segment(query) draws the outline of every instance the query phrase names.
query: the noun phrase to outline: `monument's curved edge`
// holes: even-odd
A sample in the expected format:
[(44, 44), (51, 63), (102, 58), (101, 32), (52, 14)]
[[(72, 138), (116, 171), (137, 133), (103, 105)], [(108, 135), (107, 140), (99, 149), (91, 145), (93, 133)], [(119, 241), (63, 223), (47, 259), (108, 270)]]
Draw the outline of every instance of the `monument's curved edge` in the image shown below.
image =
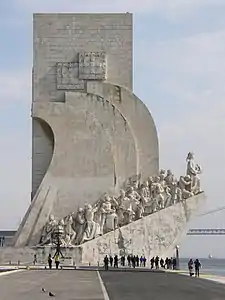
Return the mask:
[[(144, 103), (131, 91), (125, 87), (117, 85), (112, 84), (108, 82), (103, 83), (99, 82), (87, 82), (87, 93), (92, 93), (100, 96), (106, 99), (115, 105), (119, 111), (123, 114), (127, 121), (135, 137), (136, 142), (138, 146), (138, 151), (139, 171), (144, 178), (157, 174), (159, 170), (159, 145), (157, 131), (156, 126), (150, 111)], [(148, 129), (148, 135), (144, 134)]]

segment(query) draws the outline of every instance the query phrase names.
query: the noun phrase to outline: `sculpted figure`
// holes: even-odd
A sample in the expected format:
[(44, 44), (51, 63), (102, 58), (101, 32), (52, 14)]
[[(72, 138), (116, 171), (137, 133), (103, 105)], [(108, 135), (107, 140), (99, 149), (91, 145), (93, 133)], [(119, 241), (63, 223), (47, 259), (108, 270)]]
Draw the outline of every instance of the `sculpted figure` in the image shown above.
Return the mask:
[(152, 187), (154, 183), (154, 180), (152, 176), (148, 178), (148, 185), (150, 196), (151, 199), (152, 197)]
[(122, 201), (121, 205), (124, 211), (129, 210), (127, 209), (132, 210), (132, 201), (133, 203), (132, 199), (131, 199), (126, 196), (125, 196)]
[(112, 211), (112, 207), (111, 200), (110, 196), (106, 194), (102, 200), (99, 207), (97, 211), (98, 216), (99, 216), (100, 232), (101, 236), (104, 232), (104, 229), (107, 217)]
[(160, 178), (161, 177), (164, 177), (165, 180), (166, 174), (166, 170), (162, 169), (161, 169), (159, 173)]
[(158, 207), (157, 198), (153, 198), (151, 204), (151, 213), (153, 213), (157, 211)]
[(107, 232), (114, 230), (118, 227), (118, 217), (116, 213), (116, 209), (114, 208), (112, 208), (110, 213), (107, 214), (106, 221), (105, 225), (106, 231)]
[(134, 190), (134, 187), (130, 187), (130, 188), (127, 193), (127, 196), (133, 199), (134, 200), (139, 201), (141, 197), (140, 196), (138, 192)]
[(123, 205), (124, 199), (126, 196), (126, 194), (124, 190), (122, 188), (120, 191), (120, 195), (117, 199), (118, 206), (116, 207), (116, 211), (118, 218), (118, 225), (121, 226), (123, 225), (124, 219), (124, 212)]
[(128, 223), (132, 222), (135, 215), (135, 214), (133, 210), (133, 205), (134, 199), (131, 197), (125, 196), (122, 201), (121, 206), (121, 207), (123, 211), (123, 220), (124, 224), (128, 224)]
[(160, 182), (160, 178), (161, 177), (157, 176), (154, 178), (154, 182), (152, 184), (152, 197), (155, 198), (156, 198), (159, 193), (163, 193), (164, 191), (164, 189)]
[(55, 228), (57, 224), (57, 222), (52, 214), (51, 216), (50, 214), (48, 221), (43, 228), (40, 241), (40, 245), (51, 245), (52, 243), (52, 235)]
[(164, 193), (165, 205), (163, 206), (167, 207), (171, 205), (171, 199), (172, 197), (170, 188), (167, 186), (166, 185), (164, 189)]
[(182, 195), (183, 199), (186, 199), (193, 196), (194, 194), (191, 192), (192, 188), (192, 181), (190, 175), (185, 175), (187, 176), (180, 176), (179, 182), (179, 186), (182, 192)]
[[(57, 239), (59, 238), (60, 244), (62, 246), (66, 246), (65, 237), (65, 224), (63, 219), (59, 220), (57, 225), (56, 225), (54, 229), (53, 234), (54, 243), (57, 243)], [(57, 237), (56, 235), (57, 232)]]
[(144, 213), (144, 206), (141, 200), (140, 200), (138, 204), (137, 203), (136, 212), (136, 220), (142, 218)]
[(180, 201), (182, 201), (182, 192), (179, 186), (179, 183), (173, 183), (171, 186), (170, 191), (171, 189), (171, 205), (175, 204)]
[(73, 219), (73, 215), (71, 214), (66, 218), (65, 223), (65, 243), (67, 247), (68, 245), (68, 247), (73, 245), (74, 240), (76, 236), (76, 232), (74, 231), (72, 227), (73, 225), (74, 220)]
[(159, 209), (164, 208), (164, 189), (162, 185), (160, 183), (160, 178), (161, 177), (157, 176), (154, 178), (154, 182), (152, 184), (152, 212), (155, 212), (159, 207)]
[(139, 185), (141, 174), (137, 174), (139, 175), (134, 175), (130, 177), (126, 180), (124, 185), (125, 189), (130, 189), (128, 188), (132, 187), (136, 190), (138, 190), (139, 186)]
[(103, 226), (105, 225), (105, 231), (107, 232), (111, 230), (113, 230), (118, 227), (118, 217), (116, 213), (116, 208), (118, 207), (118, 203), (114, 197), (110, 197), (109, 195), (106, 195), (105, 199), (102, 206), (104, 209), (105, 213), (104, 215), (105, 219), (105, 223)]
[(163, 188), (166, 186), (166, 180), (165, 182), (166, 175), (166, 171), (162, 169), (163, 170), (160, 170), (159, 178), (160, 178), (159, 182)]
[(94, 214), (97, 210), (97, 208), (93, 208), (92, 205), (88, 204), (86, 205), (85, 206), (84, 212), (85, 222), (85, 227), (83, 237), (83, 242), (93, 239), (99, 235), (100, 235), (100, 228), (99, 224), (94, 221)]
[(182, 190), (178, 187), (177, 186), (176, 197), (176, 201), (178, 202), (183, 201), (183, 195)]
[(141, 186), (140, 191), (140, 196), (143, 203), (147, 204), (149, 202), (150, 198), (150, 194), (149, 185), (148, 181), (144, 182)]
[(132, 206), (131, 208), (134, 212), (136, 209), (136, 207), (139, 202), (141, 198), (141, 196), (135, 191), (133, 187), (130, 187), (130, 188), (127, 193), (127, 197), (131, 200)]
[(75, 242), (76, 245), (78, 245), (82, 242), (83, 238), (84, 228), (85, 225), (84, 210), (83, 208), (79, 208), (75, 216), (74, 221), (74, 229), (76, 233)]
[(171, 170), (167, 170), (167, 174), (165, 178), (166, 186), (167, 184), (170, 188), (171, 186), (171, 185), (177, 182), (177, 181), (174, 175)]
[(128, 209), (124, 211), (124, 224), (128, 224), (132, 222), (134, 220), (135, 216), (135, 212), (130, 208), (128, 208)]
[(164, 207), (164, 199), (163, 190), (160, 184), (159, 183), (156, 187), (156, 197), (157, 205), (159, 209), (163, 209)]
[(191, 191), (195, 194), (199, 194), (197, 193), (201, 192), (200, 186), (200, 182), (199, 173), (200, 175), (202, 171), (200, 166), (199, 165), (195, 163), (194, 158), (194, 154), (193, 152), (189, 152), (186, 159), (187, 163), (187, 169), (186, 174), (190, 176), (192, 182), (191, 185)]

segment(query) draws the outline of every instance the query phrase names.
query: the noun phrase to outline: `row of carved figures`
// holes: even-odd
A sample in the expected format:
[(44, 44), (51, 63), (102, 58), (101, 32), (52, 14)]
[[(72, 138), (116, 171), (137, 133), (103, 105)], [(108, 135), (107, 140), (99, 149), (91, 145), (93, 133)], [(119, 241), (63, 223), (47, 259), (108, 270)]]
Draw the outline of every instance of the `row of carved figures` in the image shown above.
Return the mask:
[(51, 245), (54, 241), (55, 232), (60, 238), (60, 244), (67, 247), (81, 244), (98, 236), (104, 234), (117, 228), (128, 224), (143, 217), (177, 203), (185, 200), (201, 192), (199, 175), (201, 172), (201, 167), (194, 162), (194, 154), (189, 152), (187, 158), (187, 168), (185, 176), (180, 176), (179, 181), (170, 170), (160, 170), (158, 176), (150, 177), (141, 183), (140, 176), (135, 176), (135, 178), (130, 178), (126, 184), (125, 188), (120, 190), (120, 195), (117, 197), (104, 194), (94, 205), (86, 204), (84, 208), (78, 208), (77, 213), (72, 213), (57, 222), (52, 214), (50, 215), (49, 220), (43, 228), (40, 243), (40, 245)]

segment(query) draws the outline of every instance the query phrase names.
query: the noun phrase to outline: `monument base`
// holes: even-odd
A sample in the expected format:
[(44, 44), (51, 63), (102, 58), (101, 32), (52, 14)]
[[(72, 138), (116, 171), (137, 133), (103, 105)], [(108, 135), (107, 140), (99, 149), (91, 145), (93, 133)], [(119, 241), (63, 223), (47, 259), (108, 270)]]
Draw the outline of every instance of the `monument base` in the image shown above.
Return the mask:
[[(175, 247), (179, 244), (182, 238), (186, 233), (188, 229), (187, 225), (191, 219), (195, 216), (199, 209), (204, 203), (206, 198), (204, 192), (195, 196), (147, 216), (132, 223), (110, 232), (78, 246), (62, 248), (63, 255), (70, 258), (75, 266), (84, 265), (97, 265), (102, 263), (105, 255), (125, 255), (132, 254), (146, 257), (148, 262), (152, 257), (157, 255), (164, 258), (174, 256)], [(35, 247), (31, 248), (27, 247), (22, 248), (8, 247), (0, 249), (0, 263), (3, 264), (32, 264), (35, 253), (37, 255), (38, 263), (46, 264), (49, 253), (54, 255), (56, 248), (45, 246), (43, 247)]]

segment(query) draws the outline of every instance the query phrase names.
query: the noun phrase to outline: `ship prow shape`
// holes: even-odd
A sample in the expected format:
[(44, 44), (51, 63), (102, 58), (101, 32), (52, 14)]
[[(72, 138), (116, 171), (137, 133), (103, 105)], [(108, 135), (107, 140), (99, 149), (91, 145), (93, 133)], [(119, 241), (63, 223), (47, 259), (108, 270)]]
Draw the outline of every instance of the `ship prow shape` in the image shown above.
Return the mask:
[(124, 255), (133, 254), (144, 255), (148, 258), (157, 255), (161, 257), (170, 257), (174, 255), (174, 250), (188, 230), (188, 224), (191, 220), (198, 212), (200, 208), (204, 205), (206, 198), (205, 193), (201, 191), (201, 193), (183, 201), (153, 213), (122, 227), (98, 237), (79, 246), (80, 248), (81, 261), (85, 264), (102, 262), (105, 255)]
[[(73, 257), (78, 264), (96, 264), (101, 261), (105, 255), (126, 255), (130, 254), (143, 255), (147, 258), (157, 255), (163, 257), (174, 255), (174, 250), (188, 230), (187, 226), (192, 217), (193, 218), (205, 201), (205, 194), (201, 191), (199, 174), (201, 173), (201, 169), (199, 165), (194, 162), (194, 154), (189, 152), (186, 160), (187, 164), (186, 175), (180, 176), (178, 180), (171, 170), (160, 170), (156, 176), (151, 176), (146, 179), (142, 180), (140, 174), (132, 176), (123, 185), (119, 195), (110, 195), (106, 193), (101, 197), (92, 205), (86, 203), (83, 207), (79, 207), (76, 213), (72, 212), (66, 216), (56, 219), (54, 215), (50, 214), (48, 220), (42, 228), (36, 232), (33, 239), (27, 237), (25, 246), (40, 251), (49, 252), (58, 247), (62, 248), (65, 255)], [(52, 198), (54, 198), (54, 193), (50, 193)]]

